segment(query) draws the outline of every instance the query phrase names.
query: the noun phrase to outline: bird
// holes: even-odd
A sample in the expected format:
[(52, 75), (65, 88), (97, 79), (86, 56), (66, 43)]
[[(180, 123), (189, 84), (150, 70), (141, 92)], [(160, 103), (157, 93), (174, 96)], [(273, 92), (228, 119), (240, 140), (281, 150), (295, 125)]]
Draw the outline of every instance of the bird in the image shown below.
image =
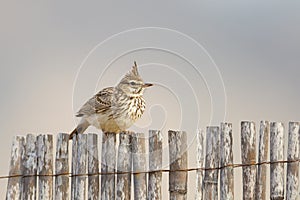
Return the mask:
[(69, 138), (72, 139), (75, 135), (84, 133), (84, 132), (89, 126), (93, 126), (99, 129), (103, 132), (119, 133), (125, 131), (133, 125), (137, 120), (141, 118), (145, 110), (145, 101), (143, 97), (144, 92), (146, 88), (153, 86), (153, 83), (145, 83), (139, 74), (137, 64), (134, 60), (134, 64), (129, 72), (126, 73), (115, 87), (108, 87), (101, 90), (97, 93), (84, 104), (79, 110), (76, 115), (76, 117), (81, 117), (81, 119), (77, 126), (70, 134)]

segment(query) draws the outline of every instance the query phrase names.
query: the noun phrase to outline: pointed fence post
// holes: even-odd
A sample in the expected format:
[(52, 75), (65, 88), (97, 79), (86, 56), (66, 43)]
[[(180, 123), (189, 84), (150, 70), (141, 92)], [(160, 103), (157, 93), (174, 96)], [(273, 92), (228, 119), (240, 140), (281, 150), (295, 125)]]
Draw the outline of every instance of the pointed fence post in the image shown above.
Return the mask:
[(220, 155), (219, 150), (220, 140), (219, 127), (207, 127), (206, 136), (206, 152), (205, 167), (204, 186), (203, 199), (208, 200), (217, 200), (218, 198), (218, 179), (219, 171), (217, 168), (219, 167)]
[[(197, 133), (197, 168), (203, 168), (204, 166), (204, 132), (203, 130), (199, 130)], [(202, 200), (203, 198), (203, 180), (204, 170), (200, 169), (197, 169), (196, 176), (196, 195), (195, 199), (198, 200)]]
[(233, 164), (233, 155), (232, 148), (233, 144), (232, 131), (232, 124), (230, 123), (221, 123), (220, 144), (220, 167), (222, 167), (220, 171), (220, 199), (223, 200), (233, 200), (234, 198), (234, 175), (233, 166), (227, 166)]
[[(269, 138), (268, 140), (270, 130), (270, 126), (268, 121), (261, 121), (260, 125), (259, 138), (259, 144), (258, 151), (259, 149), (258, 156), (258, 163), (266, 162), (268, 159), (268, 148)], [(266, 198), (266, 182), (267, 168), (267, 164), (260, 164), (258, 165), (257, 166), (256, 187), (256, 199), (263, 200), (267, 199)]]
[(134, 199), (137, 200), (143, 199), (147, 200), (147, 186), (146, 173), (145, 173), (147, 169), (146, 156), (145, 137), (144, 133), (133, 133), (132, 138), (132, 162), (133, 172), (143, 172), (141, 173), (137, 173), (133, 174), (134, 186)]
[(289, 200), (295, 200), (300, 197), (299, 196), (298, 192), (299, 178), (299, 162), (296, 160), (299, 160), (299, 122), (290, 122), (289, 125), (288, 143), (287, 160), (290, 161), (296, 161), (294, 162), (287, 163), (287, 175), (286, 194), (286, 199)]
[(119, 146), (118, 153), (117, 170), (118, 174), (117, 175), (117, 186), (116, 199), (119, 200), (130, 200), (131, 198), (131, 174), (132, 158), (131, 154), (132, 144), (132, 133), (124, 132), (123, 132), (119, 134)]
[(102, 144), (101, 165), (101, 173), (110, 173), (112, 174), (101, 175), (101, 199), (104, 200), (108, 200), (115, 199), (115, 178), (116, 158), (116, 133), (104, 132), (102, 138)]
[(169, 183), (170, 199), (173, 200), (180, 199), (184, 200), (187, 199), (187, 180), (188, 176), (187, 171), (176, 171), (179, 170), (186, 170), (187, 168), (187, 137), (186, 132), (182, 131), (175, 131), (169, 130), (168, 132), (169, 154), (170, 169), (169, 178)]
[(23, 168), (22, 163), (24, 154), (25, 138), (26, 137), (20, 136), (14, 136), (11, 151), (11, 157), (9, 175), (11, 176), (15, 176), (17, 177), (12, 177), (8, 179), (7, 191), (6, 192), (6, 200), (9, 200), (22, 199), (22, 178)]
[(37, 155), (36, 140), (36, 136), (32, 134), (27, 134), (26, 136), (25, 155), (23, 163), (24, 174), (23, 183), (23, 192), (24, 198), (22, 199), (36, 199), (36, 195), (37, 177)]
[(37, 153), (38, 167), (37, 172), (39, 176), (38, 183), (39, 192), (38, 193), (38, 199), (40, 200), (44, 200), (53, 199), (53, 146), (53, 136), (49, 134), (45, 135), (39, 135), (37, 138)]
[(89, 133), (87, 136), (87, 140), (88, 162), (88, 175), (89, 173), (88, 180), (88, 199), (91, 200), (98, 200), (99, 198), (99, 174), (98, 176), (99, 170), (98, 150), (98, 135)]
[(55, 200), (62, 200), (69, 199), (69, 186), (70, 188), (69, 179), (69, 134), (63, 133), (59, 133), (57, 137), (56, 149), (55, 170), (56, 177), (55, 178), (55, 190), (54, 192), (55, 196)]
[[(277, 122), (272, 122), (270, 125), (270, 160), (271, 162), (282, 161), (284, 160), (284, 128), (283, 123)], [(282, 163), (272, 163), (270, 166), (270, 199), (273, 200), (279, 200), (284, 199), (284, 164)]]
[[(149, 168), (150, 172), (148, 177), (148, 200), (161, 200), (162, 198), (161, 190), (162, 172), (157, 171), (162, 169), (162, 136), (160, 131), (150, 130), (149, 133)], [(151, 172), (152, 171), (156, 171), (157, 172)]]

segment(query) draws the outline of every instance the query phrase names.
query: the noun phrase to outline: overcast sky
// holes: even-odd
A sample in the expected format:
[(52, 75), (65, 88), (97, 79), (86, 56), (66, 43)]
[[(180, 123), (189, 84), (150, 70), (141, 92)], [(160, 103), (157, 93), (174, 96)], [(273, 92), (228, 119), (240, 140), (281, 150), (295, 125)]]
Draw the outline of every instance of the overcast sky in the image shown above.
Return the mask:
[[(0, 1), (0, 63), (1, 67), (0, 80), (0, 108), (1, 112), (0, 119), (2, 131), (0, 175), (6, 175), (8, 170), (11, 142), (14, 135), (68, 132), (77, 124), (74, 114), (82, 104), (98, 90), (107, 86), (115, 85), (136, 59), (140, 65), (140, 72), (145, 81), (157, 83), (156, 87), (146, 92), (147, 112), (132, 130), (143, 131), (149, 129), (182, 129), (188, 131), (189, 149), (189, 166), (195, 166), (194, 155), (195, 150), (194, 139), (196, 130), (210, 124), (217, 125), (223, 120), (234, 123), (234, 160), (240, 163), (240, 136), (239, 129), (241, 120), (253, 120), (258, 124), (260, 120), (281, 121), (285, 123), (300, 120), (300, 95), (299, 91), (300, 39), (300, 3), (295, 1), (279, 2), (280, 1), (219, 2), (179, 1), (159, 2), (125, 1), (117, 3), (95, 2), (28, 2)], [(5, 197), (6, 180), (0, 180), (0, 199)], [(235, 182), (236, 199), (240, 199), (241, 184)], [(193, 173), (190, 173), (189, 184), (194, 185)], [(190, 188), (189, 199), (193, 198), (194, 186)], [(237, 182), (240, 178), (240, 171), (235, 169)], [(168, 135), (164, 131), (165, 141)]]

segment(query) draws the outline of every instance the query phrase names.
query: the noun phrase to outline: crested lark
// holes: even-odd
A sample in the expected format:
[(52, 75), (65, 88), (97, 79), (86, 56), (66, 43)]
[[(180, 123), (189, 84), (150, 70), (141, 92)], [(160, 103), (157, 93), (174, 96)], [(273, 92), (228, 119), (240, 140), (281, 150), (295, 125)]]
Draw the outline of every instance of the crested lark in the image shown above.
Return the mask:
[(105, 132), (109, 132), (118, 133), (124, 131), (135, 123), (141, 117), (144, 112), (145, 108), (145, 101), (143, 98), (144, 89), (153, 85), (149, 83), (144, 83), (138, 72), (137, 65), (135, 61), (132, 68), (121, 80), (116, 87), (109, 87), (104, 89), (100, 91), (90, 99), (83, 105), (79, 111), (76, 116), (81, 118), (81, 120), (77, 127), (72, 131), (70, 135), (71, 140), (75, 134), (81, 134), (91, 125)]

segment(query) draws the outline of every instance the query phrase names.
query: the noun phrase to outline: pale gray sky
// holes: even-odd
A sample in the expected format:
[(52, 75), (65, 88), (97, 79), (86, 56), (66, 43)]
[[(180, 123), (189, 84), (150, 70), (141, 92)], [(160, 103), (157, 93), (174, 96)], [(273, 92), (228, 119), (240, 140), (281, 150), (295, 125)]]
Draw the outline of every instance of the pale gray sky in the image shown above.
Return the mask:
[[(43, 2), (29, 1), (23, 2), (1, 1), (0, 6), (0, 87), (1, 97), (0, 101), (2, 137), (0, 144), (2, 148), (0, 170), (0, 175), (7, 175), (11, 143), (13, 135), (24, 135), (28, 133), (48, 133), (69, 132), (75, 125), (74, 111), (97, 90), (108, 85), (114, 85), (128, 69), (135, 59), (142, 65), (140, 71), (146, 81), (152, 81), (161, 85), (146, 93), (150, 110), (134, 129), (163, 128), (180, 128), (189, 131), (189, 141), (193, 143), (194, 131), (197, 127), (203, 128), (211, 122), (216, 125), (225, 115), (225, 120), (234, 124), (234, 160), (240, 162), (240, 146), (239, 124), (241, 120), (252, 120), (257, 123), (263, 119), (287, 122), (291, 120), (300, 120), (300, 95), (299, 91), (300, 39), (300, 3), (295, 1), (249, 1), (211, 2), (187, 1), (150, 2), (134, 1), (109, 3), (105, 2)], [(206, 49), (218, 67), (218, 72), (203, 50), (195, 46), (186, 38), (171, 31), (141, 32), (134, 32), (117, 37), (102, 45), (92, 54), (79, 72), (80, 65), (92, 49), (101, 42), (113, 35), (127, 30), (142, 27), (158, 27), (176, 30), (194, 39)], [(0, 180), (0, 199), (5, 197), (6, 180)], [(194, 143), (190, 148), (189, 165), (194, 167), (193, 153)], [(117, 58), (121, 53), (141, 47), (145, 48)], [(240, 184), (235, 183), (237, 199), (240, 199)], [(149, 46), (168, 49), (169, 53), (158, 49), (145, 49)], [(105, 73), (101, 75), (108, 63), (115, 60)], [(189, 185), (194, 186), (194, 178), (189, 178)], [(183, 57), (195, 64), (195, 70)], [(180, 55), (174, 55), (169, 51), (177, 51)], [(195, 197), (191, 190), (189, 199)], [(235, 170), (237, 178), (241, 171)], [(225, 93), (222, 85), (223, 78)], [(211, 97), (208, 88), (212, 91)]]

